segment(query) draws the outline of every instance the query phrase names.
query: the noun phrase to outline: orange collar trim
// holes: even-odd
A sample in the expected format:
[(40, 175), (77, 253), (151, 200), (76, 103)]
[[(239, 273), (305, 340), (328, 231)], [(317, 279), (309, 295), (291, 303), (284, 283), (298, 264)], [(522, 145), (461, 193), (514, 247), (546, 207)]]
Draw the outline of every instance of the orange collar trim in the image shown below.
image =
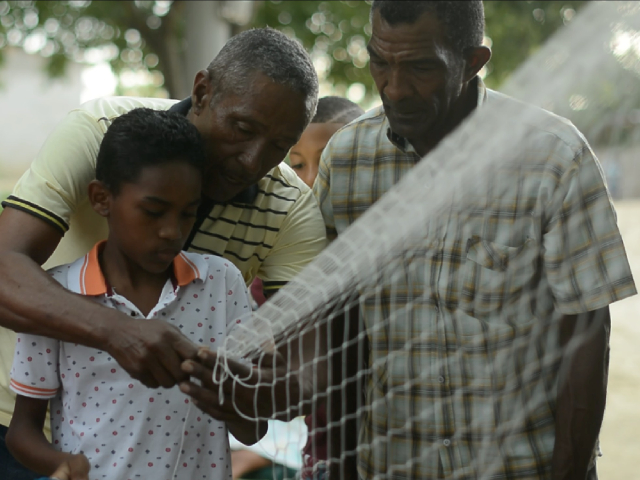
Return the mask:
[[(87, 255), (85, 255), (83, 264), (80, 271), (80, 277), (79, 281), (81, 294), (89, 296), (95, 296), (104, 295), (109, 292), (109, 288), (105, 278), (101, 270), (98, 257), (107, 241), (102, 241), (97, 243)], [(173, 261), (173, 269), (174, 277), (178, 285), (182, 287), (201, 277), (200, 271), (194, 263), (186, 257), (182, 251)]]

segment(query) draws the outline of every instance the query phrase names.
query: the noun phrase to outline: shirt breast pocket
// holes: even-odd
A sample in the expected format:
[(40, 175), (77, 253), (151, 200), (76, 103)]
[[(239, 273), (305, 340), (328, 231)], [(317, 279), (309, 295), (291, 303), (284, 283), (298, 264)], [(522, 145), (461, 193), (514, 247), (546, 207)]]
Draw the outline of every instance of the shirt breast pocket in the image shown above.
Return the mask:
[(459, 307), (467, 314), (477, 319), (497, 321), (506, 315), (509, 321), (515, 317), (522, 317), (513, 309), (525, 308), (532, 299), (532, 287), (537, 275), (538, 254), (535, 241), (530, 238), (518, 246), (509, 246), (488, 241), (475, 235), (468, 239), (466, 260), (463, 266), (461, 293)]

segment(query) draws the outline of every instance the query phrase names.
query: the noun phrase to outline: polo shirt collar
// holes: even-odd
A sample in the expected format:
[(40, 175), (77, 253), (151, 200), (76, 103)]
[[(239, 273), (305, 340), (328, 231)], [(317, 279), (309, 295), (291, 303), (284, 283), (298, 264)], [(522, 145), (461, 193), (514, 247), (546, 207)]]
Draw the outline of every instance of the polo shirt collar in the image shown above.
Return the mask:
[[(392, 131), (390, 125), (387, 129), (387, 137), (392, 144), (405, 153), (417, 153), (414, 148), (408, 140)], [(478, 92), (477, 97), (477, 108), (483, 105), (487, 98), (487, 92), (485, 84), (479, 76), (477, 76), (471, 81), (476, 83), (476, 87)], [(388, 119), (385, 114), (385, 120), (388, 124)]]
[[(253, 204), (259, 192), (257, 184), (254, 184), (237, 194), (237, 195), (227, 202), (223, 202), (222, 204), (236, 203), (243, 204)], [(192, 107), (192, 101), (190, 96), (170, 106), (169, 111), (179, 113), (186, 116)]]
[[(79, 272), (74, 269), (69, 270), (69, 275), (78, 276), (76, 280), (69, 278), (68, 286), (78, 285), (78, 293), (89, 296), (96, 296), (105, 295), (110, 293), (110, 288), (101, 270), (98, 257), (107, 241), (100, 241), (92, 249), (83, 259)], [(196, 280), (205, 281), (208, 271), (208, 263), (198, 255), (188, 254), (181, 252), (173, 261), (173, 277), (178, 286), (183, 287)]]

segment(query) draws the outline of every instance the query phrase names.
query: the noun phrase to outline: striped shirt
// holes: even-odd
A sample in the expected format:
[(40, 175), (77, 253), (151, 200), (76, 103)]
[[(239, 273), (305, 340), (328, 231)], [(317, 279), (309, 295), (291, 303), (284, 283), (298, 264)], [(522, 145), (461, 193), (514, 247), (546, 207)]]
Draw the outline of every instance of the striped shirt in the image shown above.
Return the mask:
[[(360, 474), (364, 478), (412, 479), (416, 478), (499, 479), (550, 478), (555, 431), (554, 414), (558, 366), (557, 323), (561, 316), (596, 310), (636, 292), (615, 217), (597, 159), (578, 131), (567, 121), (541, 110), (542, 123), (532, 125), (525, 144), (514, 154), (516, 163), (496, 167), (487, 174), (487, 185), (464, 193), (472, 208), (451, 207), (443, 224), (436, 218), (425, 227), (424, 243), (408, 246), (412, 252), (396, 281), (381, 284), (382, 291), (359, 309), (370, 341), (369, 374), (358, 449)], [(419, 159), (410, 143), (392, 133), (383, 109), (378, 107), (336, 133), (324, 150), (315, 187), (330, 238), (342, 233), (411, 169)], [(478, 80), (478, 104), (515, 101), (487, 89)]]

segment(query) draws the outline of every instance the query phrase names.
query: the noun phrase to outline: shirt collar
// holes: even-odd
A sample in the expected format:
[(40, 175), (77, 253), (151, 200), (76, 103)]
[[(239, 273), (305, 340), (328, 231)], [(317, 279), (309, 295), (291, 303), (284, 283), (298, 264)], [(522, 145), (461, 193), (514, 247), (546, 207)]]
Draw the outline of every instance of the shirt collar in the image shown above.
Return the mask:
[[(395, 145), (397, 148), (406, 153), (417, 153), (412, 145), (406, 138), (394, 133), (389, 125), (387, 129), (387, 137), (391, 143)], [(487, 98), (487, 93), (485, 84), (479, 76), (477, 76), (471, 81), (474, 82), (478, 92), (477, 101), (477, 108), (483, 105)], [(388, 120), (385, 115), (385, 120), (388, 124)]]
[[(259, 192), (258, 186), (254, 184), (239, 193), (227, 202), (223, 202), (223, 204), (233, 203), (248, 204), (253, 204)], [(186, 116), (192, 107), (192, 102), (191, 97), (187, 97), (171, 106), (169, 109), (170, 112), (175, 112)]]
[[(79, 293), (89, 296), (98, 296), (107, 294), (111, 291), (101, 270), (99, 262), (99, 255), (107, 241), (101, 241), (95, 245), (89, 253), (84, 256), (82, 265), (80, 269), (78, 282), (79, 286)], [(197, 279), (204, 281), (207, 275), (208, 265), (199, 255), (189, 254), (185, 252), (181, 252), (173, 261), (173, 277), (178, 286), (183, 287)]]

